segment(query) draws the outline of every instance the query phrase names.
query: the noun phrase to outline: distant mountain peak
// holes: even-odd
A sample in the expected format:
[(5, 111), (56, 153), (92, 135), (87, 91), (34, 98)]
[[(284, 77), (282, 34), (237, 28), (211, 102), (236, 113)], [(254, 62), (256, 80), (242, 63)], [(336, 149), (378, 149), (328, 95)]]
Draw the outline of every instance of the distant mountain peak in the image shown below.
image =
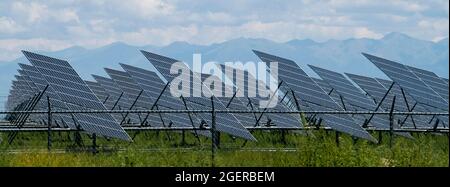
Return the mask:
[(192, 45), (192, 44), (185, 41), (176, 41), (171, 43), (167, 46), (181, 46), (179, 45), (183, 46), (187, 46)]
[(291, 40), (287, 42), (286, 43), (286, 44), (293, 45), (313, 45), (319, 43), (311, 39), (293, 39), (295, 40)]
[(83, 50), (87, 49), (83, 47), (78, 45), (74, 45), (76, 46), (72, 46), (68, 48), (61, 50), (61, 51), (76, 50)]
[(221, 43), (236, 43), (253, 42), (272, 42), (270, 43), (274, 42), (274, 41), (262, 38), (258, 38), (242, 37), (237, 37), (239, 38), (235, 38)]
[(411, 39), (415, 39), (405, 34), (397, 32), (392, 32), (387, 34), (381, 39), (384, 40), (398, 40)]
[(449, 38), (448, 37), (443, 39), (442, 39), (437, 42), (437, 43), (442, 44), (448, 44), (449, 42)]

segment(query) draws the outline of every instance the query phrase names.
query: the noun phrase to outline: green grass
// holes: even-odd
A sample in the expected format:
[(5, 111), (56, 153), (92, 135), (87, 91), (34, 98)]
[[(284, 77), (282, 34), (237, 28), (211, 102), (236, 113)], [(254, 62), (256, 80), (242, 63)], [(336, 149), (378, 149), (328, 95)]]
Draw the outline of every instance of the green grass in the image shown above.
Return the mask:
[[(293, 133), (286, 134), (286, 144), (282, 143), (280, 132), (253, 132), (259, 142), (247, 142), (243, 148), (244, 141), (240, 139), (234, 140), (226, 135), (221, 135), (221, 147), (215, 155), (215, 166), (266, 166), (299, 167), (344, 167), (348, 166), (391, 167), (442, 166), (449, 167), (449, 151), (448, 136), (444, 135), (424, 134), (413, 134), (414, 140), (396, 136), (393, 140), (393, 147), (389, 148), (389, 135), (384, 133), (382, 143), (378, 145), (362, 140), (358, 140), (355, 145), (350, 136), (340, 134), (340, 147), (336, 146), (334, 132), (314, 131), (314, 136), (309, 136)], [(4, 140), (0, 144), (0, 166), (116, 166), (120, 167), (127, 166), (211, 166), (211, 141), (206, 138), (201, 138), (201, 144), (193, 135), (186, 133), (186, 145), (181, 145), (181, 133), (151, 132), (138, 134), (133, 144), (116, 140), (107, 141), (103, 138), (98, 138), (97, 142), (100, 152), (96, 154), (86, 151), (71, 151), (74, 143), (67, 139), (67, 134), (54, 132), (53, 137), (52, 151), (47, 151), (47, 138), (46, 133), (20, 133), (12, 145), (6, 143), (7, 133), (0, 134), (0, 139)], [(91, 147), (91, 140), (83, 134), (85, 148)], [(268, 151), (268, 147), (275, 150)]]

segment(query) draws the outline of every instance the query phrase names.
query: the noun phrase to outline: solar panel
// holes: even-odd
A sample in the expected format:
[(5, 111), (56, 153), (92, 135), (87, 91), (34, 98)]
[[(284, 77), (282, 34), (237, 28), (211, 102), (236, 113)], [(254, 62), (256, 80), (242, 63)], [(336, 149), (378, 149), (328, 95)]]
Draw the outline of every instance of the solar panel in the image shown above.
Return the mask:
[[(391, 79), (395, 82), (413, 97), (416, 101), (424, 104), (429, 106), (430, 110), (435, 111), (441, 111), (443, 110), (448, 111), (448, 102), (441, 97), (412, 72), (408, 70), (408, 68), (402, 64), (371, 55), (363, 53), (364, 56), (368, 59), (381, 70)], [(431, 108), (437, 108), (441, 110), (434, 110)]]
[[(115, 102), (110, 94), (98, 83), (94, 81), (86, 81), (85, 79), (85, 82), (88, 86), (99, 99), (105, 106), (108, 109), (112, 109)], [(122, 120), (124, 116), (123, 114), (115, 113), (110, 114), (117, 120), (115, 121), (122, 121)]]
[[(222, 113), (216, 115), (216, 126), (217, 130), (226, 133), (239, 137), (250, 140), (256, 140), (250, 132), (242, 126), (242, 125), (236, 118), (233, 114), (227, 113)], [(165, 57), (155, 54), (144, 51), (141, 51), (143, 54), (169, 82), (177, 75), (170, 74), (170, 67), (176, 62), (180, 62), (177, 60)], [(225, 110), (226, 108), (223, 103), (217, 100), (217, 98), (212, 98), (216, 101), (215, 106), (217, 110)], [(191, 97), (189, 98), (205, 104), (208, 103), (209, 99), (202, 97)], [(203, 113), (198, 115), (206, 120), (207, 124), (211, 124), (211, 115)], [(191, 107), (195, 109), (205, 109), (205, 106), (194, 104), (196, 103), (191, 103)], [(192, 76), (193, 72), (190, 72), (193, 82), (199, 82), (202, 80), (198, 78), (200, 77)]]
[[(25, 92), (27, 91), (31, 94), (29, 95), (33, 95), (37, 94), (43, 90), (39, 90), (34, 83), (33, 83), (24, 70), (19, 69), (18, 71), (20, 75), (20, 79), (28, 86), (27, 90), (20, 92)], [(37, 122), (44, 120), (45, 122), (45, 115), (41, 114), (31, 114), (28, 118), (29, 120)], [(45, 109), (42, 101), (37, 103), (34, 109)], [(18, 78), (17, 80), (19, 80)]]
[(448, 102), (449, 100), (449, 86), (448, 82), (445, 81), (438, 77), (435, 73), (425, 70), (409, 66), (406, 67), (411, 71), (425, 83), (430, 87), (439, 95)]
[[(116, 82), (109, 78), (104, 77), (96, 75), (91, 75), (103, 89), (109, 94), (109, 98), (106, 101), (104, 105), (109, 109), (112, 110), (123, 110), (128, 109), (130, 108), (133, 101), (129, 100), (129, 98), (125, 96), (124, 95), (124, 91), (118, 86)], [(132, 113), (127, 116), (124, 115), (126, 114), (115, 114), (116, 118), (120, 120), (116, 120), (120, 122), (126, 117), (125, 122), (128, 123), (133, 123), (135, 124), (140, 123), (140, 119), (138, 115), (134, 113)]]
[(307, 65), (315, 72), (325, 81), (341, 95), (352, 105), (357, 106), (363, 108), (367, 110), (374, 110), (376, 107), (373, 102), (366, 96), (356, 87), (343, 76), (342, 74), (321, 68), (311, 65)]
[(116, 84), (123, 90), (125, 95), (127, 96), (129, 100), (133, 102), (137, 99), (136, 106), (138, 108), (149, 108), (151, 107), (153, 103), (149, 97), (145, 94), (138, 95), (143, 91), (136, 83), (135, 85), (134, 81), (126, 72), (105, 68), (105, 70), (107, 73)]
[[(225, 75), (233, 74), (233, 77), (226, 77), (233, 81), (235, 87), (235, 91), (239, 89), (243, 91), (245, 96), (247, 96), (247, 100), (249, 100), (253, 106), (253, 110), (259, 110), (259, 103), (261, 99), (267, 101), (271, 98), (267, 97), (262, 97), (258, 94), (256, 94), (256, 97), (249, 97), (249, 89), (258, 90), (258, 87), (268, 87), (261, 81), (256, 81), (257, 79), (247, 71), (231, 67), (228, 67), (224, 65), (220, 65), (221, 69)], [(256, 115), (256, 119), (260, 118), (260, 123), (274, 123), (274, 125), (282, 127), (298, 127), (302, 126), (300, 119), (297, 114), (296, 116), (289, 114), (277, 114), (265, 113), (261, 116), (260, 114)], [(277, 95), (277, 105), (271, 110), (286, 111), (291, 110), (282, 103), (282, 97)], [(246, 98), (237, 97), (237, 104), (231, 107), (236, 107), (236, 109), (243, 108), (248, 108), (244, 103), (249, 103), (241, 100)], [(239, 88), (238, 85), (239, 81), (243, 83), (243, 87)], [(253, 124), (257, 123), (254, 116), (253, 118)], [(255, 81), (254, 84), (249, 83), (249, 81)], [(270, 91), (269, 95), (274, 95), (274, 93)], [(233, 88), (228, 88), (229, 90), (233, 90)], [(234, 72), (226, 72), (231, 70)], [(229, 100), (231, 98), (224, 98)], [(243, 80), (240, 78), (242, 76)], [(222, 84), (225, 85), (225, 83)]]
[[(122, 89), (132, 97), (130, 98), (136, 98), (142, 89), (143, 92), (139, 98), (138, 103), (137, 101), (137, 106), (146, 109), (151, 109), (151, 108), (159, 95), (159, 93), (155, 94), (152, 92), (145, 91), (145, 89), (140, 86), (131, 76), (129, 73), (110, 69), (105, 69), (109, 75), (113, 78)], [(173, 124), (173, 126), (183, 127), (187, 127), (191, 126), (188, 114), (181, 114), (170, 113), (166, 114), (162, 114), (167, 124)], [(165, 124), (162, 124), (158, 114), (150, 114), (149, 119), (152, 120), (151, 122), (159, 126), (163, 126)], [(163, 87), (161, 87), (161, 92)], [(166, 107), (171, 107), (170, 105)], [(180, 109), (184, 108), (178, 107)]]
[[(156, 73), (143, 69), (128, 65), (124, 64), (120, 64), (122, 67), (130, 76), (145, 92), (151, 99), (153, 104), (158, 97), (165, 86), (165, 83), (158, 77)], [(157, 104), (164, 107), (176, 109), (184, 109), (184, 105), (180, 102), (183, 102), (177, 98), (171, 96), (166, 89), (161, 96)]]
[[(217, 97), (219, 101), (220, 101), (226, 105), (228, 105), (228, 109), (244, 110), (248, 110), (247, 106), (241, 100), (241, 98), (237, 97), (236, 97), (231, 100), (231, 97)], [(251, 127), (256, 125), (256, 120), (254, 115), (250, 113), (237, 113), (233, 115), (245, 126), (247, 126)], [(202, 81), (204, 81), (209, 78), (214, 79), (222, 84), (222, 89), (223, 91), (227, 90), (232, 92), (233, 88), (223, 82), (217, 76), (206, 74), (201, 74)]]
[[(314, 110), (334, 110), (343, 111), (343, 109), (326, 93), (293, 61), (272, 55), (254, 50), (254, 53), (263, 61), (267, 63), (274, 62), (278, 62), (279, 75), (279, 79), (289, 86), (289, 88), (293, 90), (296, 95), (301, 101), (306, 102), (309, 107)], [(326, 124), (335, 130), (353, 135), (357, 137), (366, 139), (377, 142), (368, 132), (359, 125), (348, 115), (318, 115), (324, 120)]]
[(449, 83), (449, 79), (447, 78), (439, 77), (446, 82), (448, 85)]
[[(365, 95), (347, 79), (343, 75), (339, 73), (328, 70), (310, 65), (309, 66), (314, 71), (333, 88), (339, 95), (343, 97), (343, 99), (348, 105), (352, 105), (353, 109), (345, 108), (348, 110), (354, 110), (358, 111), (363, 110), (375, 111), (377, 107), (374, 102), (370, 98)], [(374, 115), (370, 122), (374, 126), (381, 129), (389, 129), (389, 116), (385, 115)], [(370, 119), (370, 115), (355, 115), (358, 116), (363, 116), (366, 120)], [(383, 111), (383, 109), (378, 109), (379, 111)], [(360, 120), (365, 121), (360, 118)]]
[[(372, 98), (377, 105), (379, 104), (391, 85), (389, 84), (386, 88), (373, 78), (367, 77), (346, 73), (347, 76), (354, 82)], [(382, 108), (387, 111), (390, 111), (393, 96), (395, 95), (397, 99), (396, 98), (395, 105), (395, 111), (408, 111), (407, 105), (401, 95), (394, 94), (394, 88), (397, 86), (393, 86), (388, 94), (381, 104)], [(404, 126), (410, 127), (414, 126), (409, 116), (408, 119), (404, 122)], [(403, 122), (406, 116), (404, 115), (396, 115), (395, 118)], [(415, 102), (412, 98), (407, 101), (412, 108)], [(421, 117), (419, 116), (413, 116), (416, 121), (416, 125), (419, 121), (416, 119)], [(418, 124), (422, 124), (423, 120)]]
[(25, 100), (31, 98), (33, 95), (35, 93), (31, 91), (27, 84), (22, 76), (20, 76), (16, 75), (15, 77), (17, 81), (13, 84), (15, 85), (17, 90), (20, 91), (22, 99)]
[[(248, 114), (232, 114), (228, 116), (232, 117), (234, 118), (227, 118), (223, 115), (217, 116), (217, 119), (220, 119), (221, 124), (233, 123), (240, 124), (243, 126), (255, 126), (256, 122), (255, 118)], [(245, 105), (240, 104), (240, 99), (233, 100), (228, 107), (224, 106), (228, 104), (231, 98), (217, 97), (219, 98), (214, 98), (216, 104), (215, 105), (216, 108), (220, 108), (224, 110), (227, 109), (234, 109), (240, 105), (240, 109), (245, 109)], [(194, 109), (211, 109), (211, 102), (209, 99), (198, 97), (187, 97), (188, 104)], [(200, 114), (201, 118), (209, 124), (211, 124), (210, 116), (206, 114)], [(194, 73), (195, 77), (204, 80), (211, 75), (202, 74), (198, 73)], [(203, 89), (210, 89), (205, 84), (195, 83), (190, 84), (197, 84), (198, 87), (203, 87)], [(221, 82), (218, 77), (214, 77), (217, 81)], [(193, 94), (193, 86), (191, 86), (191, 91)], [(225, 103), (222, 108), (220, 104)], [(239, 133), (238, 131), (233, 133)], [(225, 89), (227, 88), (222, 88)]]
[[(182, 110), (186, 109), (181, 99), (171, 96), (169, 91), (167, 88), (163, 91), (165, 84), (158, 76), (155, 72), (150, 71), (132, 66), (124, 64), (120, 64), (122, 67), (129, 75), (144, 91), (151, 99), (153, 103), (158, 102), (154, 105), (161, 109)], [(165, 117), (168, 124), (170, 123), (170, 119), (175, 126), (184, 126), (186, 127), (194, 125), (195, 127), (199, 127), (201, 123), (196, 114), (178, 113), (172, 113), (170, 114), (166, 114)], [(207, 136), (210, 136), (210, 133), (206, 131), (194, 131), (195, 133)], [(192, 118), (192, 122), (190, 121)]]
[[(47, 82), (41, 73), (35, 67), (31, 65), (21, 64), (19, 62), (19, 65), (22, 69), (24, 72), (33, 83), (36, 87), (37, 89), (42, 91), (48, 84)], [(45, 98), (48, 96), (50, 99), (50, 104), (52, 108), (57, 109), (64, 110), (68, 110), (69, 108), (68, 107), (55, 92), (51, 86), (49, 86), (41, 99), (45, 99), (40, 101), (40, 104), (37, 105), (47, 109), (48, 107), (48, 103)], [(59, 123), (67, 125), (69, 128), (73, 129), (77, 129), (75, 124), (70, 114), (55, 114), (53, 115), (54, 121), (55, 119), (58, 124), (58, 119), (60, 120)]]
[[(423, 103), (419, 103), (406, 92), (405, 95), (407, 101), (411, 109), (415, 104), (414, 111), (423, 112), (429, 112), (429, 109), (427, 109), (427, 106), (422, 104)], [(419, 119), (419, 126), (432, 127), (433, 127), (434, 123), (435, 122), (431, 119), (434, 117), (430, 116), (413, 116), (414, 120)], [(401, 87), (397, 84), (395, 82), (391, 90), (391, 93), (400, 99), (396, 100), (396, 105), (398, 101), (404, 101), (403, 95), (401, 89)], [(389, 87), (393, 82), (389, 80), (379, 79), (381, 78), (375, 78), (377, 82), (379, 82), (384, 88), (388, 89)], [(385, 102), (392, 103), (392, 98), (388, 98)], [(442, 116), (439, 118), (444, 119), (445, 117), (446, 116)], [(404, 110), (407, 111), (407, 108)], [(401, 106), (401, 102), (400, 105), (398, 106)]]
[[(15, 96), (17, 96), (13, 98), (13, 108), (18, 107), (18, 105), (26, 106), (31, 103), (32, 99), (37, 95), (37, 92), (33, 92), (29, 86), (24, 76), (20, 75), (15, 75), (16, 80), (12, 83), (14, 87), (13, 88), (10, 93), (11, 94)], [(36, 115), (32, 114), (28, 116), (27, 120), (31, 121), (35, 121)], [(19, 116), (23, 114), (17, 114)]]
[(29, 91), (33, 92), (31, 93), (36, 93), (40, 91), (34, 84), (27, 75), (24, 70), (19, 69), (18, 71), (20, 75), (21, 78), (22, 76), (22, 80), (28, 85), (30, 89)]
[[(24, 54), (29, 61), (35, 66), (55, 92), (67, 105), (71, 109), (75, 110), (82, 109), (87, 109), (106, 110), (105, 106), (103, 105), (79, 76), (67, 61), (57, 59), (29, 52), (23, 51)], [(74, 114), (74, 115), (78, 123), (82, 129), (89, 133), (93, 133), (109, 137), (113, 137), (125, 140), (131, 140), (131, 139), (114, 118), (110, 114), (104, 113), (93, 114), (79, 113)]]
[(311, 77), (312, 80), (317, 83), (317, 85), (321, 88), (327, 93), (328, 93), (333, 100), (337, 102), (336, 103), (341, 107), (344, 108), (344, 106), (342, 102), (338, 102), (340, 101), (340, 97), (328, 83), (321, 79), (317, 78), (315, 78)]

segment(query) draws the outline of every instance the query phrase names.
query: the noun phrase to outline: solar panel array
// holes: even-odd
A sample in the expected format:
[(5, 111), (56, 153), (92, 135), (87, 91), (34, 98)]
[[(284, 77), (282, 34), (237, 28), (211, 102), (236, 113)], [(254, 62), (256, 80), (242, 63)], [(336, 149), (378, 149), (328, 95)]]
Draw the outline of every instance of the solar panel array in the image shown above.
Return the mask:
[[(269, 97), (261, 97), (260, 94), (257, 94), (253, 97), (249, 97), (249, 90), (258, 90), (258, 87), (262, 87), (267, 88), (266, 84), (261, 81), (256, 79), (253, 75), (251, 75), (248, 71), (226, 66), (222, 64), (220, 67), (225, 75), (233, 75), (233, 77), (226, 77), (233, 81), (235, 87), (234, 91), (242, 90), (245, 97), (247, 97), (247, 102), (242, 101), (243, 98), (235, 98), (241, 103), (248, 103), (254, 106), (246, 109), (258, 110), (262, 110), (259, 105), (260, 100), (269, 101), (274, 94), (274, 93), (269, 91)], [(259, 123), (263, 124), (274, 123), (275, 126), (286, 127), (301, 127), (300, 117), (298, 115), (294, 116), (290, 114), (277, 114), (263, 113), (262, 115), (260, 114), (256, 115), (256, 120), (260, 119)], [(282, 103), (283, 98), (280, 96), (276, 96), (278, 100), (277, 101), (277, 105), (271, 110), (286, 111), (290, 110)], [(243, 87), (238, 87), (238, 82), (243, 83)], [(247, 106), (241, 106), (233, 106), (237, 109)], [(234, 72), (226, 72), (231, 70)], [(250, 83), (250, 81), (254, 81), (254, 83)]]
[[(249, 109), (245, 103), (238, 97), (234, 97), (233, 99), (229, 97), (218, 97), (218, 100), (225, 104), (226, 107), (228, 105), (227, 109), (245, 110), (249, 110)], [(257, 122), (255, 115), (254, 115), (250, 113), (238, 113), (233, 115), (246, 127), (248, 126), (253, 127), (251, 126), (256, 126), (256, 120)], [(227, 90), (233, 92), (233, 87), (230, 86), (225, 84), (219, 77), (213, 75), (205, 74), (201, 74), (202, 81), (204, 81), (207, 79), (214, 79), (215, 81), (220, 83), (223, 91)], [(211, 89), (214, 89), (214, 84)], [(193, 99), (189, 98), (187, 99), (191, 100)], [(207, 106), (209, 106), (208, 103)]]
[[(363, 93), (348, 80), (342, 74), (321, 68), (315, 66), (309, 65), (311, 69), (312, 69), (336, 91), (348, 104), (348, 107), (352, 106), (352, 108), (346, 108), (349, 110), (356, 110), (354, 111), (365, 110), (374, 111), (377, 107), (373, 101)], [(376, 115), (371, 119), (370, 123), (374, 126), (381, 129), (389, 129), (389, 116), (387, 115), (381, 116), (383, 115)], [(363, 115), (365, 120), (369, 120), (371, 115)], [(379, 111), (383, 111), (381, 108)], [(364, 123), (364, 120), (361, 121)]]
[(425, 83), (429, 86), (439, 95), (448, 102), (449, 100), (449, 83), (444, 80), (443, 80), (434, 73), (432, 72), (413, 67), (409, 66), (405, 66), (411, 71)]
[(329, 95), (340, 107), (344, 108), (346, 107), (342, 101), (341, 103), (341, 99), (339, 95), (327, 82), (321, 79), (317, 78), (311, 77), (313, 81), (317, 83), (317, 85)]
[[(150, 109), (153, 104), (152, 100), (146, 95), (143, 91), (126, 72), (105, 68), (106, 72), (116, 84), (123, 92), (123, 96), (127, 98), (129, 104), (126, 109), (137, 109), (141, 110)], [(150, 120), (148, 122), (155, 126), (163, 126), (162, 121), (154, 113), (146, 120)], [(139, 124), (146, 123), (142, 121), (144, 117), (139, 114), (134, 114), (138, 116), (138, 120), (134, 121)], [(134, 102), (136, 105), (132, 106)]]
[[(44, 77), (43, 76), (34, 66), (25, 64), (19, 64), (19, 65), (28, 77), (34, 84), (37, 89), (37, 90), (41, 91), (45, 89), (45, 88), (48, 84)], [(58, 94), (56, 94), (56, 93), (51, 86), (49, 86), (46, 91), (43, 98), (38, 105), (39, 106), (46, 109), (48, 108), (48, 104), (45, 98), (47, 97), (51, 98), (50, 100), (50, 104), (52, 108), (63, 110), (67, 110), (69, 109), (67, 105), (62, 101)], [(75, 124), (73, 121), (72, 117), (68, 114), (55, 114), (53, 119), (57, 119), (59, 118), (61, 124), (65, 124), (67, 126), (72, 129), (77, 129)]]
[[(293, 90), (298, 98), (308, 105), (311, 109), (321, 111), (344, 111), (344, 109), (340, 106), (326, 93), (293, 61), (258, 51), (253, 52), (263, 61), (267, 63), (274, 62), (278, 62), (279, 73), (278, 74), (280, 79), (289, 86), (289, 88)], [(335, 130), (349, 134), (358, 137), (377, 142), (375, 138), (374, 138), (348, 115), (344, 114), (335, 115), (323, 114), (324, 115), (317, 115), (324, 120), (327, 126), (329, 126)]]
[[(239, 137), (250, 140), (256, 140), (253, 136), (248, 130), (244, 128), (242, 124), (233, 114), (227, 113), (222, 113), (216, 115), (216, 126), (217, 130), (223, 132)], [(141, 51), (144, 55), (153, 65), (164, 77), (167, 81), (171, 82), (177, 75), (171, 74), (170, 69), (174, 63), (179, 62), (180, 61), (173, 59), (144, 51)], [(194, 109), (200, 109), (211, 108), (211, 102), (208, 98), (202, 97), (189, 97), (190, 102), (190, 106)], [(225, 105), (216, 98), (214, 96), (212, 100), (215, 100), (215, 108), (218, 110), (226, 110)], [(201, 83), (201, 77), (197, 76), (193, 76), (193, 72), (190, 72), (191, 78), (191, 84)], [(204, 113), (198, 115), (210, 125), (212, 125), (211, 116)], [(210, 90), (206, 88), (206, 91), (210, 91)], [(199, 86), (198, 84), (194, 86)], [(191, 89), (193, 88), (191, 85)]]
[[(429, 112), (424, 106), (423, 104), (419, 103), (415, 100), (408, 94), (404, 92), (403, 92), (402, 94), (402, 88), (397, 84), (392, 81), (378, 78), (375, 78), (377, 82), (378, 82), (387, 89), (392, 85), (391, 94), (397, 96), (395, 97), (400, 99), (396, 100), (396, 104), (395, 108), (401, 108), (401, 105), (405, 107), (403, 111), (408, 111), (408, 106), (409, 104), (409, 109), (413, 109), (413, 111), (422, 112)], [(414, 124), (424, 127), (432, 127), (435, 121), (433, 121), (431, 116), (412, 116), (412, 120), (414, 120)], [(392, 96), (385, 101), (388, 103), (393, 103)], [(403, 94), (404, 93), (405, 93), (406, 100), (407, 102), (406, 103)], [(405, 104), (408, 103), (408, 105)], [(408, 125), (411, 126), (411, 124)]]
[[(312, 78), (329, 96), (340, 106), (346, 110), (353, 111), (359, 110), (358, 109), (354, 107), (347, 102), (344, 101), (343, 97), (340, 96), (337, 91), (333, 88), (325, 81), (321, 79), (316, 78)], [(352, 114), (351, 117), (359, 124), (364, 124), (367, 119), (367, 117), (363, 115), (356, 115)]]
[[(190, 93), (194, 94), (194, 88), (201, 88), (203, 92), (211, 92), (219, 85), (223, 94), (227, 91), (235, 94), (242, 91), (245, 97), (213, 96), (215, 110), (246, 110), (251, 113), (216, 113), (216, 130), (249, 140), (256, 140), (246, 128), (256, 126), (302, 127), (301, 116), (297, 114), (282, 114), (264, 113), (265, 109), (260, 105), (260, 101), (266, 101), (273, 97), (277, 97), (277, 104), (269, 110), (282, 111), (304, 110), (325, 111), (390, 111), (395, 96), (395, 111), (435, 112), (448, 112), (449, 95), (448, 86), (448, 79), (437, 76), (435, 73), (363, 53), (370, 61), (387, 75), (392, 81), (347, 73), (343, 74), (311, 65), (308, 66), (319, 75), (322, 79), (309, 77), (294, 61), (259, 51), (253, 51), (268, 67), (270, 62), (278, 62), (280, 87), (276, 91), (270, 90), (267, 97), (249, 95), (250, 90), (268, 89), (268, 85), (263, 80), (258, 80), (246, 70), (218, 65), (225, 75), (221, 77), (193, 72), (184, 64), (175, 59), (144, 51), (143, 54), (164, 78), (160, 78), (155, 72), (124, 64), (120, 64), (124, 71), (104, 68), (110, 78), (93, 75), (94, 81), (83, 81), (67, 61), (24, 51), (24, 55), (32, 65), (19, 64), (20, 68), (12, 84), (5, 107), (9, 110), (20, 110), (30, 106), (34, 98), (47, 87), (42, 99), (36, 104), (35, 109), (45, 110), (49, 107), (45, 98), (49, 97), (52, 109), (65, 110), (126, 110), (130, 109), (149, 110), (212, 110), (212, 104), (209, 97), (195, 97), (191, 96), (173, 97), (170, 90), (172, 83), (177, 74), (171, 74), (170, 70), (175, 63), (189, 71), (190, 85)], [(143, 114), (131, 113), (127, 114), (113, 113), (84, 113), (62, 114), (53, 114), (52, 121), (53, 126), (82, 130), (88, 133), (128, 140), (132, 140), (122, 127), (132, 125), (162, 127), (193, 127), (212, 126), (212, 116), (208, 113), (151, 113)], [(390, 126), (389, 115), (353, 114), (307, 114), (310, 123), (313, 119), (323, 120), (323, 125), (352, 136), (377, 142), (366, 130), (364, 124), (379, 130), (388, 130)], [(425, 129), (436, 128), (435, 124), (448, 129), (448, 116), (442, 115), (431, 116), (395, 115), (394, 128), (409, 127)], [(27, 119), (33, 122), (46, 124), (48, 119), (45, 114), (32, 114)], [(191, 131), (199, 134), (211, 137), (210, 131)], [(398, 132), (401, 136), (411, 137), (407, 132)], [(225, 84), (225, 79), (231, 80), (232, 84)], [(208, 85), (210, 82), (204, 80), (215, 80), (213, 85)], [(226, 77), (230, 74), (234, 77)], [(258, 111), (263, 113), (250, 112)]]
[[(25, 106), (29, 106), (32, 102), (33, 98), (37, 97), (38, 91), (34, 92), (31, 87), (30, 88), (27, 79), (23, 74), (23, 71), (18, 70), (20, 75), (15, 75), (16, 80), (14, 80), (12, 84), (14, 89), (10, 90), (10, 94), (16, 96), (12, 98), (10, 98), (11, 102), (9, 106), (13, 107), (19, 105), (23, 107)], [(34, 114), (32, 114), (28, 116), (28, 119), (34, 119), (40, 117)], [(20, 114), (16, 115), (13, 115), (19, 118)], [(26, 110), (26, 108), (23, 109)]]
[[(101, 76), (96, 75), (92, 75), (92, 76), (95, 80), (103, 89), (109, 93), (108, 101), (107, 99), (104, 105), (108, 108), (106, 109), (115, 110), (123, 110), (128, 109), (130, 108), (133, 101), (129, 100), (129, 99), (116, 83), (115, 81), (109, 78)], [(125, 118), (125, 122), (128, 123), (133, 123), (135, 124), (140, 123), (139, 115), (133, 113), (126, 116), (124, 115), (126, 114), (116, 114), (117, 121), (120, 122)]]
[[(122, 72), (116, 71), (115, 73), (109, 72), (110, 76), (114, 78), (114, 73), (116, 78), (126, 82), (124, 86), (128, 85), (128, 89), (133, 88), (131, 92), (134, 90), (134, 95), (138, 95), (138, 90), (143, 90), (142, 99), (146, 102), (139, 101), (138, 103), (140, 107), (147, 109), (169, 109), (185, 109), (179, 99), (178, 100), (172, 97), (167, 97), (168, 89), (161, 93), (165, 85), (154, 72), (149, 71), (139, 68), (124, 64), (120, 64), (126, 72)], [(158, 126), (190, 127), (192, 125), (188, 114), (176, 113), (170, 113), (168, 114), (161, 114), (161, 118), (158, 114), (149, 114), (148, 118), (153, 122), (149, 123)], [(121, 77), (117, 77), (118, 74), (121, 74)], [(158, 101), (158, 99), (161, 94), (161, 96)], [(164, 121), (164, 123), (160, 122)]]
[[(105, 106), (98, 99), (70, 65), (67, 61), (57, 59), (29, 52), (25, 51), (23, 53), (30, 62), (42, 75), (47, 82), (53, 89), (58, 96), (66, 103), (69, 109), (76, 110), (91, 109), (102, 110), (106, 110)], [(76, 113), (74, 115), (78, 124), (79, 124), (81, 128), (89, 133), (93, 133), (110, 137), (113, 137), (125, 140), (131, 140), (131, 139), (114, 118), (110, 114), (104, 113), (95, 114), (81, 113)]]
[[(385, 87), (376, 80), (376, 79), (353, 74), (346, 73), (347, 76), (354, 82), (363, 90), (365, 91), (368, 96), (370, 96), (377, 105), (381, 103), (381, 107), (386, 111), (390, 111), (392, 103), (393, 96), (396, 96), (395, 107), (395, 111), (407, 111), (408, 109), (406, 104), (404, 100), (401, 95), (397, 95), (393, 92), (396, 85), (386, 94), (390, 85), (388, 85), (388, 88)], [(414, 127), (410, 117), (404, 122), (406, 127)], [(399, 115), (395, 117), (402, 122), (405, 120), (406, 116), (402, 115)], [(408, 102), (411, 107), (414, 105), (413, 100), (409, 98)], [(414, 116), (415, 119), (420, 116)], [(383, 97), (386, 96), (383, 101)]]
[[(431, 112), (441, 112), (448, 111), (448, 102), (434, 91), (430, 86), (425, 83), (404, 65), (399, 63), (371, 55), (363, 53), (363, 55), (371, 61), (375, 65), (381, 70), (391, 79), (395, 82), (418, 102), (422, 104), (424, 108)], [(448, 125), (448, 117), (444, 116), (437, 116), (446, 125)]]
[(363, 53), (363, 55), (367, 58), (381, 70), (390, 78), (398, 84), (410, 94), (415, 100), (428, 106), (432, 108), (436, 108), (441, 109), (438, 111), (448, 110), (448, 102), (446, 101), (427, 85), (419, 78), (412, 72), (408, 70), (408, 68), (402, 64), (371, 55)]

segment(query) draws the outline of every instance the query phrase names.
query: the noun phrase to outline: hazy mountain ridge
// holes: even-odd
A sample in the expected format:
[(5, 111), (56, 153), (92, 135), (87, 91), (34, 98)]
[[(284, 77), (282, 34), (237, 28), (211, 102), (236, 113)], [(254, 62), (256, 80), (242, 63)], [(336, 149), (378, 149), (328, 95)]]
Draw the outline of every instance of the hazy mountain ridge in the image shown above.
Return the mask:
[[(435, 42), (419, 40), (400, 33), (391, 33), (378, 40), (370, 39), (364, 39), (331, 40), (324, 42), (316, 42), (312, 40), (293, 40), (283, 43), (279, 43), (264, 39), (239, 38), (220, 43), (208, 45), (196, 45), (183, 42), (176, 42), (163, 47), (149, 46), (134, 46), (119, 42), (93, 49), (88, 49), (76, 46), (59, 51), (41, 53), (54, 57), (68, 60), (84, 79), (92, 79), (90, 74), (106, 75), (102, 68), (106, 67), (120, 69), (119, 63), (124, 63), (150, 69), (154, 69), (139, 50), (146, 50), (191, 63), (193, 53), (202, 53), (202, 62), (213, 61), (221, 62), (232, 61), (261, 61), (252, 53), (251, 49), (260, 50), (294, 60), (310, 75), (315, 76), (305, 64), (310, 64), (340, 72), (346, 72), (380, 77), (384, 77), (383, 73), (362, 56), (360, 52), (364, 52), (432, 71), (443, 77), (448, 77), (449, 57), (448, 38)], [(28, 63), (24, 56), (12, 61), (0, 63), (0, 95), (7, 96), (10, 84), (18, 68), (17, 62)]]

